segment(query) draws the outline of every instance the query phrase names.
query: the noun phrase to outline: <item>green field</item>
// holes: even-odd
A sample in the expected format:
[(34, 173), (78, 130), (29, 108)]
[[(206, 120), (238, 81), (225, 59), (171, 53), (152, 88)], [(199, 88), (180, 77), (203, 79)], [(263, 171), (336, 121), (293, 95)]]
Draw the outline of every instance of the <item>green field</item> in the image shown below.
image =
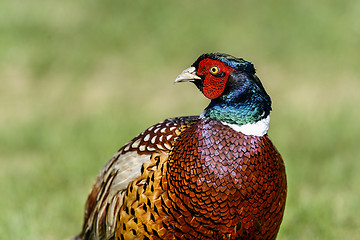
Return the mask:
[(200, 114), (208, 102), (192, 84), (172, 84), (176, 76), (187, 67), (203, 52), (225, 52), (251, 61), (255, 64), (258, 74), (273, 101), (273, 109), (269, 135), (284, 157), (288, 178), (288, 201), (278, 239), (359, 239), (360, 233), (360, 1), (352, 0), (309, 1), (215, 1), (211, 0), (189, 1), (138, 1), (108, 0), (103, 1), (7, 0), (0, 2), (0, 239), (64, 239), (80, 232), (85, 200), (99, 170), (118, 148), (149, 126), (169, 117)]

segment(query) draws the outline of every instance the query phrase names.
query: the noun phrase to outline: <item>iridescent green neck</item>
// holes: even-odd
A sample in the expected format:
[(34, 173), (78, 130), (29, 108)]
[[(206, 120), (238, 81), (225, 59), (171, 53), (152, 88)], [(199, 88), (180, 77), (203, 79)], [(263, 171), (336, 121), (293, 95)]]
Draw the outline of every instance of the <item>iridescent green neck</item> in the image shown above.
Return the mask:
[(238, 91), (232, 91), (216, 99), (212, 100), (205, 110), (203, 114), (204, 117), (208, 117), (217, 120), (225, 122), (229, 124), (243, 125), (248, 123), (252, 124), (257, 122), (265, 118), (270, 114), (271, 108), (271, 101), (269, 96), (261, 91), (249, 91), (245, 96)]
[(255, 106), (246, 106), (239, 104), (235, 104), (231, 105), (212, 101), (203, 114), (204, 117), (208, 117), (213, 119), (231, 124), (242, 125), (249, 123), (254, 123), (266, 117), (270, 114), (263, 109)]

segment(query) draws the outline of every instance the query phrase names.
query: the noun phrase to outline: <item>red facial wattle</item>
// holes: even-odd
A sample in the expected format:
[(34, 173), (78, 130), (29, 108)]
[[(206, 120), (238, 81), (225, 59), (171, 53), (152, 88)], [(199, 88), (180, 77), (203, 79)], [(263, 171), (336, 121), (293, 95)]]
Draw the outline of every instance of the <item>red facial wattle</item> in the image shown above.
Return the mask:
[[(199, 64), (198, 68), (197, 75), (201, 76), (205, 76), (204, 79), (202, 91), (205, 96), (210, 99), (215, 99), (219, 97), (224, 92), (226, 84), (228, 80), (230, 73), (234, 71), (235, 69), (228, 66), (224, 63), (220, 61), (207, 58), (207, 59), (202, 60)], [(215, 74), (211, 73), (210, 69), (216, 66), (219, 70), (219, 72)]]

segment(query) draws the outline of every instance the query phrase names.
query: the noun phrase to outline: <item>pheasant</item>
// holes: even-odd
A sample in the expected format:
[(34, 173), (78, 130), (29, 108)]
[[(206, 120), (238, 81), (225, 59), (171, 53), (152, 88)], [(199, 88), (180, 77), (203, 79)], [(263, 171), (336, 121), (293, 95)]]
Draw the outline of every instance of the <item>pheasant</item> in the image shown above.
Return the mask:
[(282, 158), (267, 135), (271, 108), (271, 100), (259, 79), (251, 62), (225, 54), (217, 53), (207, 53), (202, 55), (176, 78), (175, 82), (192, 82), (211, 102), (200, 116), (169, 118), (147, 129), (121, 148), (107, 163), (98, 176), (86, 202), (83, 230), (75, 239), (198, 239), (275, 239), (282, 221), (285, 206), (287, 187), (285, 169)]

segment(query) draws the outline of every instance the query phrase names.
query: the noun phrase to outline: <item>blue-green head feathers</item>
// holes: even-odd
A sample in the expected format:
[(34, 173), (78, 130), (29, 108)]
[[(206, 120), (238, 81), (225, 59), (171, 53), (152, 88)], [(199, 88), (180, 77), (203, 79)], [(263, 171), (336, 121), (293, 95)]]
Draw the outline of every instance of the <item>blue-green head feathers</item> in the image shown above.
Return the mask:
[(214, 60), (218, 60), (239, 71), (245, 72), (249, 74), (255, 74), (255, 69), (253, 64), (249, 61), (247, 61), (241, 58), (237, 58), (233, 56), (227, 54), (221, 53), (206, 53), (204, 54), (203, 54), (196, 60), (192, 66), (197, 67), (200, 61), (204, 59), (209, 58)]

